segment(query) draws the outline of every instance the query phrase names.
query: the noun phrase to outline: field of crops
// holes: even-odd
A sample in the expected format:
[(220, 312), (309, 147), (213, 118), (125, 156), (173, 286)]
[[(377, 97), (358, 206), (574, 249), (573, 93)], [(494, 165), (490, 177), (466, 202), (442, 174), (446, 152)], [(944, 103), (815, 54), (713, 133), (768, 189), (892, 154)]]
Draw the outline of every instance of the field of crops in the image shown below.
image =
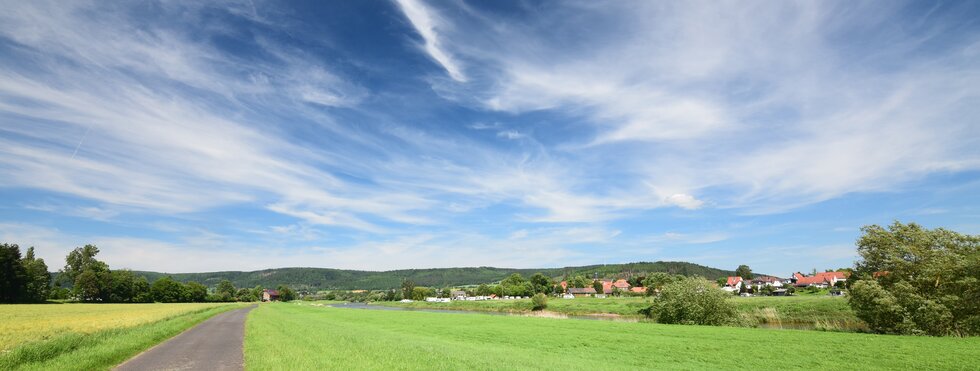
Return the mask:
[(0, 345), (0, 369), (44, 369), (77, 370), (103, 369), (117, 364), (142, 351), (218, 313), (242, 306), (239, 304), (60, 304), (38, 305), (4, 305), (0, 306)]
[(215, 306), (217, 304), (199, 303), (188, 303), (184, 304), (75, 304), (27, 305), (4, 305), (0, 306), (0, 329), (0, 352), (19, 344), (41, 340), (67, 333), (90, 333), (102, 330), (137, 326), (181, 314)]
[(712, 327), (525, 317), (329, 308), (289, 303), (260, 306), (250, 314), (246, 324), (246, 367), (253, 370), (282, 369), (575, 369), (601, 370), (640, 369), (816, 369), (823, 368), (890, 369), (975, 369), (975, 360), (980, 358), (980, 338), (950, 338), (887, 336), (851, 333), (720, 327)]
[[(742, 318), (742, 324), (746, 326), (763, 326), (807, 329), (848, 330), (862, 329), (863, 325), (854, 315), (844, 298), (825, 296), (793, 296), (791, 297), (734, 297), (730, 299), (736, 306)], [(641, 297), (556, 299), (551, 297), (548, 302), (548, 311), (569, 315), (610, 314), (625, 317), (640, 317), (637, 311), (650, 305), (650, 299)], [(374, 304), (419, 309), (441, 309), (510, 312), (530, 312), (532, 307), (529, 298), (520, 300), (456, 301), (445, 303), (419, 302), (402, 303), (398, 302), (380, 302)]]

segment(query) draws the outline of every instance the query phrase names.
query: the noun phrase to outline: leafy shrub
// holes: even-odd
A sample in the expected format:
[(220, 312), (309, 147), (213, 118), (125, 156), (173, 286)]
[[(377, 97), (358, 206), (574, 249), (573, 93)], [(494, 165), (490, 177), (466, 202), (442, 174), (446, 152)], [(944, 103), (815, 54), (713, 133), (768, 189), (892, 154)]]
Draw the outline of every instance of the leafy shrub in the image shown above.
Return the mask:
[(733, 303), (728, 300), (731, 295), (715, 287), (711, 282), (699, 277), (681, 280), (665, 285), (659, 295), (653, 300), (653, 305), (639, 312), (661, 323), (674, 324), (719, 325), (731, 324), (737, 321), (736, 309)]
[(547, 296), (542, 293), (537, 293), (532, 298), (532, 303), (533, 305), (532, 310), (539, 311), (547, 308), (547, 300), (548, 300)]

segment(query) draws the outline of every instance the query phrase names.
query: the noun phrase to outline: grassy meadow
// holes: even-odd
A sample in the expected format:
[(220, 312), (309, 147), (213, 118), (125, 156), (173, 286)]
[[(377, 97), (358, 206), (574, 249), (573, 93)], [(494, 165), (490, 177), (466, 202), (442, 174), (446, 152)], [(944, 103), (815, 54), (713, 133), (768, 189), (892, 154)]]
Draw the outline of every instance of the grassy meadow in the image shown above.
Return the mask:
[(146, 349), (218, 313), (243, 306), (241, 304), (191, 303), (175, 304), (61, 304), (39, 305), (0, 305), (0, 318), (5, 318), (0, 324), (0, 370), (42, 370), (46, 369), (77, 370), (107, 369), (120, 363)]
[[(741, 323), (745, 326), (783, 327), (800, 329), (853, 330), (865, 328), (860, 320), (855, 316), (843, 297), (817, 296), (766, 297), (734, 297), (730, 299), (735, 304), (741, 317)], [(650, 299), (643, 297), (614, 297), (602, 299), (586, 298), (567, 299), (549, 298), (547, 310), (566, 315), (611, 315), (627, 318), (640, 318), (638, 311), (650, 305)], [(404, 303), (398, 302), (379, 302), (373, 304), (418, 309), (437, 309), (504, 312), (519, 313), (531, 311), (532, 305), (529, 298), (520, 300), (456, 301), (447, 303), (417, 302)]]
[(594, 370), (649, 369), (810, 369), (840, 367), (863, 369), (975, 369), (975, 360), (980, 358), (980, 338), (949, 338), (890, 336), (850, 333), (723, 327), (688, 326), (622, 322), (553, 319), (545, 318), (331, 308), (289, 303), (263, 305), (252, 311), (246, 323), (245, 357), (248, 370), (334, 369), (571, 369)]

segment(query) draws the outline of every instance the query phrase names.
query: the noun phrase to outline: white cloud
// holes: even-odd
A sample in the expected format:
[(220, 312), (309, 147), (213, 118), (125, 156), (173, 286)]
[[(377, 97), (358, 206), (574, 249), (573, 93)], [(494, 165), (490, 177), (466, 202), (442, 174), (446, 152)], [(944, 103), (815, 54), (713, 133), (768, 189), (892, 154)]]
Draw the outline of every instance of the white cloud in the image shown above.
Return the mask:
[(497, 137), (505, 138), (510, 140), (514, 140), (524, 138), (526, 135), (519, 132), (515, 130), (504, 130), (506, 131), (501, 131), (497, 133)]
[[(321, 118), (300, 103), (305, 102), (336, 106), (354, 106), (366, 94), (365, 90), (334, 75), (309, 55), (265, 42), (258, 42), (270, 59), (249, 62), (217, 51), (177, 30), (139, 23), (106, 9), (94, 20), (83, 5), (34, 2), (8, 7), (1, 17), (0, 36), (20, 43), (20, 56), (35, 61), (31, 68), (13, 63), (0, 64), (0, 95), (10, 98), (0, 101), (0, 113), (6, 117), (0, 140), (0, 167), (6, 174), (0, 185), (44, 189), (135, 210), (168, 213), (185, 213), (231, 203), (252, 202), (271, 196), (276, 210), (320, 223), (376, 231), (380, 230), (358, 213), (406, 223), (425, 222), (422, 218), (409, 215), (407, 211), (429, 207), (431, 202), (408, 191), (393, 192), (353, 187), (322, 168), (350, 162), (337, 152), (313, 151), (283, 134), (287, 132), (270, 124), (281, 118), (269, 115), (283, 109), (310, 114), (310, 119)], [(357, 143), (364, 135), (344, 134), (345, 143)], [(177, 11), (182, 16), (192, 11)]]
[(452, 79), (461, 82), (466, 82), (467, 78), (463, 73), (456, 60), (442, 47), (439, 32), (448, 26), (439, 16), (431, 9), (418, 0), (395, 0), (414, 28), (422, 37), (424, 41), (423, 47), (430, 57), (438, 63), (445, 69)]
[[(63, 266), (65, 255), (75, 247), (90, 243), (100, 247), (99, 258), (115, 269), (147, 270), (172, 273), (232, 270), (255, 270), (280, 267), (325, 267), (345, 269), (378, 270), (437, 267), (486, 266), (527, 268), (555, 266), (568, 263), (583, 264), (594, 262), (595, 256), (579, 252), (566, 247), (577, 244), (607, 244), (618, 235), (619, 231), (596, 228), (553, 228), (529, 230), (525, 236), (516, 240), (470, 233), (420, 234), (404, 235), (385, 239), (356, 243), (342, 247), (324, 246), (292, 240), (290, 244), (276, 243), (282, 236), (271, 236), (268, 244), (260, 245), (246, 244), (221, 235), (200, 231), (196, 234), (185, 234), (182, 240), (173, 242), (154, 239), (68, 233), (55, 229), (25, 225), (0, 223), (0, 240), (21, 244), (22, 249), (36, 245), (39, 257), (44, 258), (50, 269), (54, 270)], [(284, 228), (283, 232), (292, 233), (294, 228)]]
[[(931, 174), (980, 169), (980, 126), (975, 125), (980, 100), (976, 32), (957, 33), (955, 24), (932, 20), (920, 24), (921, 29), (895, 27), (895, 19), (909, 16), (899, 6), (878, 8), (857, 4), (814, 3), (742, 4), (564, 3), (529, 19), (490, 18), (469, 11), (469, 18), (457, 20), (458, 29), (440, 35), (447, 49), (467, 57), (475, 81), (468, 87), (437, 86), (449, 99), (475, 104), (458, 96), (477, 96), (476, 106), (520, 114), (544, 109), (592, 124), (594, 132), (571, 138), (564, 148), (621, 172), (645, 174), (643, 181), (657, 189), (673, 189), (682, 194), (713, 192), (725, 197), (712, 197), (712, 205), (743, 208), (750, 213), (779, 212), (857, 192), (889, 191)], [(666, 202), (693, 208), (703, 204), (683, 198)], [(861, 32), (860, 47), (839, 36)], [(877, 32), (863, 33), (871, 24)], [(538, 125), (536, 133), (549, 132)]]
[(697, 199), (690, 195), (686, 194), (673, 194), (665, 199), (665, 203), (677, 206), (686, 209), (691, 209), (691, 210), (700, 208), (704, 204), (703, 201)]

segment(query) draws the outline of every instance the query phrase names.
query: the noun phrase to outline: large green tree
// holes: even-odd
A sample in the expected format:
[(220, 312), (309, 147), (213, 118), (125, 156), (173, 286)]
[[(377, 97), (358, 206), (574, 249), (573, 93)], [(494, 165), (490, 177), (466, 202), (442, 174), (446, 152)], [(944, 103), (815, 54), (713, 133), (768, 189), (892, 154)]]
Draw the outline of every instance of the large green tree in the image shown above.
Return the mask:
[(410, 297), (413, 300), (420, 301), (425, 300), (426, 297), (434, 296), (433, 290), (425, 287), (414, 287)]
[(742, 264), (744, 265), (739, 265), (735, 271), (735, 275), (740, 277), (744, 279), (745, 280), (750, 280), (753, 278), (753, 274), (751, 268), (747, 265)]
[(276, 288), (279, 293), (279, 297), (281, 301), (285, 302), (295, 300), (298, 298), (296, 292), (287, 286), (281, 285)]
[(94, 245), (88, 244), (84, 246), (77, 248), (70, 252), (66, 258), (66, 264), (62, 272), (64, 277), (70, 282), (74, 282), (78, 275), (88, 269), (96, 271), (108, 271), (108, 265), (96, 259), (95, 256), (99, 253), (99, 249)]
[(129, 270), (118, 270), (110, 272), (110, 290), (109, 301), (114, 302), (134, 302), (138, 294), (137, 290), (143, 288), (136, 283), (143, 277), (138, 276)]
[(651, 274), (644, 280), (643, 284), (646, 288), (647, 294), (652, 295), (662, 290), (664, 286), (671, 283), (675, 281), (675, 277), (669, 274), (662, 272), (656, 272)]
[(184, 289), (184, 285), (178, 282), (171, 277), (167, 276), (154, 281), (151, 286), (151, 294), (154, 301), (165, 303), (173, 303), (182, 301), (185, 297)]
[(592, 287), (596, 292), (598, 294), (604, 294), (603, 283), (599, 280), (594, 280), (592, 283)]
[(21, 261), (25, 271), (25, 278), (24, 301), (35, 302), (44, 302), (48, 298), (50, 291), (51, 275), (48, 270), (48, 268), (43, 259), (35, 258), (35, 251), (34, 247), (30, 247)]
[(89, 302), (94, 302), (98, 301), (107, 302), (111, 300), (111, 279), (110, 272), (106, 270), (85, 269), (75, 277), (73, 289), (73, 293), (78, 300)]
[(94, 257), (100, 252), (97, 247), (89, 244), (72, 250), (66, 258), (66, 264), (62, 271), (62, 276), (73, 284), (72, 291), (75, 297), (83, 301), (111, 301), (111, 278), (108, 265)]
[(536, 273), (530, 277), (530, 281), (533, 286), (533, 291), (536, 293), (547, 293), (551, 291), (552, 285), (551, 279), (541, 273)]
[(10, 303), (22, 301), (24, 297), (27, 279), (27, 273), (21, 261), (21, 254), (18, 245), (4, 243), (0, 245), (0, 302), (6, 303)]
[[(192, 281), (184, 284), (183, 292), (182, 301), (187, 302), (202, 302), (206, 301), (207, 295), (207, 287), (197, 282)], [(234, 300), (233, 295), (228, 301)]]
[(534, 287), (532, 283), (523, 278), (519, 273), (514, 273), (500, 282), (500, 285), (503, 295), (508, 296), (529, 296), (534, 294)]
[(411, 280), (406, 279), (401, 282), (401, 286), (403, 297), (407, 299), (415, 297), (414, 296), (415, 283)]
[(942, 335), (980, 335), (980, 236), (965, 235), (941, 228), (931, 230), (914, 223), (904, 224), (896, 221), (887, 228), (872, 225), (862, 228), (863, 234), (856, 243), (861, 260), (856, 263), (849, 294), (849, 303), (858, 317), (867, 322), (872, 330), (882, 333)]
[(219, 282), (216, 288), (215, 293), (219, 301), (234, 301), (236, 294), (236, 289), (230, 280), (225, 279)]
[(476, 291), (476, 295), (481, 296), (488, 296), (493, 293), (492, 292), (490, 287), (486, 284), (480, 284), (477, 289)]

